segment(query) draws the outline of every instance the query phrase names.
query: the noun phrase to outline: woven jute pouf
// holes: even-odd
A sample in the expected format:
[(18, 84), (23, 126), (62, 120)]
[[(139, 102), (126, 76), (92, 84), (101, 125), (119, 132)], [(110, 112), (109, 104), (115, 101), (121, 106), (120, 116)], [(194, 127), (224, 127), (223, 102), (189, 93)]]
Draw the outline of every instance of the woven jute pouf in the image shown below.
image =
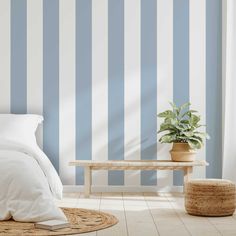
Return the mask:
[(62, 209), (70, 223), (70, 228), (59, 229), (52, 231), (40, 229), (36, 229), (34, 226), (34, 223), (26, 223), (16, 222), (12, 220), (6, 221), (0, 221), (0, 235), (3, 236), (9, 235), (20, 236), (41, 236), (64, 235), (70, 235), (83, 233), (100, 230), (111, 226), (117, 223), (118, 221), (116, 217), (110, 214), (98, 211), (91, 210), (78, 208), (62, 208)]
[(185, 184), (185, 208), (187, 212), (192, 215), (205, 216), (228, 216), (233, 214), (235, 210), (235, 186), (232, 182), (228, 180), (216, 179), (194, 179), (196, 180), (191, 180)]

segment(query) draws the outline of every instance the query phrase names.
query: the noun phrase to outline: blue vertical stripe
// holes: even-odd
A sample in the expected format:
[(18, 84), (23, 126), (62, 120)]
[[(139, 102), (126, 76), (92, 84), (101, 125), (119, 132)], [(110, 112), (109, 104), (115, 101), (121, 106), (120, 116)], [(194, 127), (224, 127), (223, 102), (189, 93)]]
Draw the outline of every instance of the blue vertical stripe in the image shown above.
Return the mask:
[[(92, 0), (76, 0), (76, 160), (90, 160), (92, 157), (92, 94)], [(76, 184), (84, 184), (83, 170), (82, 168), (77, 168), (76, 173)]]
[[(108, 156), (109, 160), (120, 160), (124, 159), (124, 0), (109, 0), (108, 3), (108, 78), (108, 130)], [(108, 181), (109, 185), (124, 185), (124, 171), (108, 171)]]
[(57, 171), (59, 170), (59, 0), (44, 0), (43, 3), (43, 112), (44, 118), (43, 143), (44, 151), (48, 156)]
[(221, 102), (222, 94), (222, 82), (221, 84), (222, 76), (222, 48), (221, 44), (222, 42), (221, 38), (222, 32), (222, 0), (207, 0), (206, 3), (206, 119), (207, 131), (210, 135), (211, 139), (207, 141), (206, 150), (206, 160), (211, 164), (207, 167), (206, 176), (209, 178), (221, 178), (222, 174), (222, 120), (221, 116), (222, 112), (222, 100)]
[[(173, 100), (177, 105), (181, 105), (189, 101), (189, 0), (174, 0), (173, 3), (173, 81)], [(174, 185), (182, 185), (183, 181), (182, 173), (178, 171), (174, 171), (173, 180)]]
[[(141, 160), (157, 159), (157, 138), (156, 134), (157, 130), (157, 0), (141, 0)], [(141, 171), (141, 185), (157, 185), (157, 178), (156, 171)]]
[(11, 113), (27, 113), (27, 4), (26, 0), (11, 0)]

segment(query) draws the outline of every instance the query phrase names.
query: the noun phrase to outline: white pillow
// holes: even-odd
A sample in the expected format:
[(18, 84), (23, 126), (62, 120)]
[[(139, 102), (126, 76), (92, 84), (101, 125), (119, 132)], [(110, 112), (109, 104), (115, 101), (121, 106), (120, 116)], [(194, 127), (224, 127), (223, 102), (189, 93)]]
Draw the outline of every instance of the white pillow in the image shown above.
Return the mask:
[(35, 132), (39, 124), (43, 122), (43, 117), (39, 115), (27, 114), (0, 114), (0, 150), (15, 150), (23, 152), (35, 158), (38, 163), (43, 171), (47, 179), (52, 192), (54, 197), (61, 199), (62, 197), (62, 193), (63, 187), (60, 179), (55, 169), (45, 154), (38, 146), (36, 141)]
[(43, 117), (39, 115), (29, 114), (0, 114), (0, 139), (2, 140), (11, 141), (15, 143), (22, 144), (24, 144), (28, 146), (35, 146), (36, 142), (35, 131), (36, 131), (39, 124), (43, 122)]

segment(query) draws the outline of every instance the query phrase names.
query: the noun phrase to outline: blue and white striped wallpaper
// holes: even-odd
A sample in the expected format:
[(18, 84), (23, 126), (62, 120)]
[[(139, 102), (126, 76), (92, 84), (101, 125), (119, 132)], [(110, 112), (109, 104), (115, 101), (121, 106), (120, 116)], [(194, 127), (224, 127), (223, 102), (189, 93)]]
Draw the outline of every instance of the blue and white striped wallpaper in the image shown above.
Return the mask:
[[(43, 114), (45, 121), (38, 134), (39, 142), (59, 173), (64, 184), (83, 184), (83, 169), (68, 167), (68, 162), (75, 159), (88, 160), (123, 160), (170, 159), (168, 152), (171, 146), (158, 144), (156, 131), (160, 123), (156, 115), (169, 107), (168, 101), (174, 100), (178, 105), (190, 100), (195, 109), (199, 110), (212, 138), (198, 155), (198, 159), (205, 159), (210, 163), (210, 167), (197, 169), (193, 174), (197, 177), (221, 177), (221, 171), (221, 0), (0, 0), (0, 113), (34, 113)], [(134, 186), (147, 185), (169, 186), (182, 184), (181, 173), (168, 171), (125, 171), (101, 171), (94, 174), (94, 184), (103, 186), (108, 185)]]

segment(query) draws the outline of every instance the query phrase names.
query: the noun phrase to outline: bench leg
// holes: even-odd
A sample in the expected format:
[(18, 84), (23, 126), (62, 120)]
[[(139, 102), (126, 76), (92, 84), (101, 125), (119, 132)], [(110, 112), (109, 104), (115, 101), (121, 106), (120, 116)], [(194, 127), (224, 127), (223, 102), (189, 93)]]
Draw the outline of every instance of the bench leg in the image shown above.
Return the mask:
[(188, 166), (190, 167), (186, 167), (184, 170), (184, 187), (183, 185), (184, 189), (183, 187), (183, 192), (185, 192), (184, 188), (185, 190), (185, 184), (190, 180), (192, 176), (193, 168), (192, 166)]
[(84, 172), (84, 195), (87, 199), (88, 198), (91, 192), (91, 168), (89, 167), (85, 167)]

